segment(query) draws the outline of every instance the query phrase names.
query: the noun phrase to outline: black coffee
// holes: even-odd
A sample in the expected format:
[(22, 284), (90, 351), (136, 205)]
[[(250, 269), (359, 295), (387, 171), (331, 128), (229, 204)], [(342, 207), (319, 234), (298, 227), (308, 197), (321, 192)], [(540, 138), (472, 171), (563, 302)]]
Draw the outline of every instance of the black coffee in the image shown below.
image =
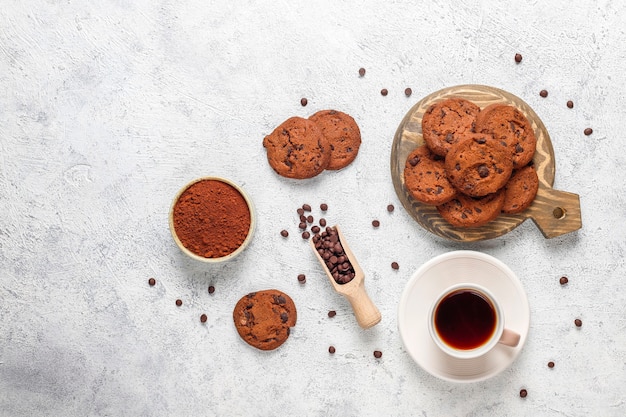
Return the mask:
[(436, 308), (434, 316), (435, 329), (441, 339), (450, 347), (461, 350), (468, 350), (480, 347), (492, 337), (496, 327), (496, 313), (492, 303), (479, 292), (469, 289), (460, 289), (453, 292), (444, 297)]

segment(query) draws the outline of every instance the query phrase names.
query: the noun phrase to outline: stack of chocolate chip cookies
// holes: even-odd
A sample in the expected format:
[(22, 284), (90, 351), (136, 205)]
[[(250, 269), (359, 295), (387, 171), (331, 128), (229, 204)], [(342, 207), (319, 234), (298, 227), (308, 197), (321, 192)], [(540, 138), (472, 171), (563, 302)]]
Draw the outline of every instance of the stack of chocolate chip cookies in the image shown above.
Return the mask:
[(513, 106), (502, 104), (492, 104), (482, 109), (474, 103), (461, 97), (452, 97), (436, 103), (429, 107), (422, 119), (422, 131), (425, 144), (412, 151), (407, 158), (404, 171), (404, 180), (407, 191), (416, 200), (425, 204), (436, 206), (441, 216), (452, 225), (458, 227), (477, 227), (486, 224), (502, 213), (512, 214), (522, 212), (532, 204), (538, 189), (538, 176), (531, 163), (536, 149), (536, 136), (530, 123), (523, 113)]

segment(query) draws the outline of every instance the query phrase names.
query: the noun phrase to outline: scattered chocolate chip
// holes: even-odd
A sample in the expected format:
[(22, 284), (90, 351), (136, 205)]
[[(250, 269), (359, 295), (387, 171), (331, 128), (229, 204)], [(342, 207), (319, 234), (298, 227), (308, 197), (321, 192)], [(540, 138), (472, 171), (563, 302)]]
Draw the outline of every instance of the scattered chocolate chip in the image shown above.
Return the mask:
[(328, 349), (328, 350), (330, 354), (334, 354), (336, 351), (336, 350), (334, 346), (330, 346)]
[(307, 225), (305, 221), (299, 223), (299, 228), (303, 230), (305, 230), (307, 227)]
[(548, 362), (547, 366), (550, 368), (554, 368), (555, 364), (553, 361), (549, 361), (551, 362)]
[(591, 135), (593, 133), (593, 129), (591, 128), (585, 128), (584, 130), (584, 134), (587, 136)]
[(208, 292), (209, 294), (213, 294), (215, 291), (215, 287), (211, 285), (211, 286), (208, 287)]
[(297, 210), (297, 214), (300, 216), (302, 216), (304, 213), (304, 209), (302, 208), (298, 208)]
[(182, 306), (183, 302), (181, 301), (183, 300), (177, 299), (175, 303), (176, 303), (177, 306)]
[(521, 62), (523, 57), (522, 56), (521, 54), (517, 53), (516, 53), (514, 58), (516, 63), (520, 63)]
[(302, 207), (303, 211), (308, 211), (309, 213), (312, 209), (310, 205), (308, 204), (303, 204)]
[(300, 101), (300, 102), (303, 107), (307, 105), (308, 104), (308, 100), (306, 98), (302, 98)]
[(382, 352), (378, 350), (375, 350), (373, 353), (374, 357), (378, 359), (382, 357)]
[(304, 231), (302, 234), (302, 238), (305, 239), (305, 240), (310, 238), (310, 233), (308, 231)]
[(581, 327), (582, 325), (582, 321), (579, 319), (575, 319), (574, 324), (575, 322), (576, 327)]
[(387, 211), (389, 212), (393, 212), (395, 208), (393, 204), (389, 204), (387, 207)]
[(412, 94), (412, 90), (411, 88), (407, 88), (406, 87), (405, 92), (406, 97), (410, 97)]
[(568, 100), (566, 104), (569, 109), (570, 107), (570, 109), (574, 107), (574, 104), (572, 100)]
[(334, 310), (330, 310), (328, 313), (328, 317), (331, 318), (335, 317), (336, 315), (336, 311)]
[(559, 279), (559, 283), (562, 285), (564, 285), (568, 283), (568, 278), (564, 276), (563, 276)]
[(200, 321), (203, 323), (205, 323), (207, 320), (207, 316), (206, 314), (202, 314), (200, 317)]
[(392, 269), (397, 270), (399, 269), (399, 265), (398, 263), (394, 261), (394, 262), (391, 263), (391, 265)]
[(320, 218), (319, 220), (319, 224), (321, 227), (325, 227), (327, 223), (325, 219), (326, 218)]
[(360, 68), (359, 71), (359, 76), (363, 77), (364, 76), (366, 72), (365, 68)]
[(521, 389), (519, 393), (519, 394), (521, 398), (525, 398), (526, 397), (528, 393), (526, 389)]
[(281, 236), (286, 237), (288, 237), (289, 234), (287, 230), (283, 230), (280, 232)]
[(384, 88), (381, 91), (381, 95), (383, 96), (387, 96), (388, 94), (388, 90)]
[(323, 211), (327, 211), (328, 209), (328, 205), (326, 203), (322, 203), (320, 206), (320, 209)]
[(313, 223), (314, 219), (315, 218), (311, 215), (309, 215), (308, 217), (307, 215), (306, 221), (309, 223)]
[(376, 228), (380, 226), (380, 222), (377, 220), (373, 220), (372, 222), (372, 226)]
[(306, 282), (306, 278), (305, 274), (299, 274), (297, 277), (298, 281), (303, 284)]
[(153, 278), (149, 278), (148, 282), (150, 286), (154, 286), (156, 284), (156, 280)]
[(316, 225), (311, 228), (311, 231), (314, 233), (319, 233), (321, 229), (320, 228), (320, 227)]
[(544, 98), (548, 96), (548, 91), (544, 89), (540, 91), (539, 95)]

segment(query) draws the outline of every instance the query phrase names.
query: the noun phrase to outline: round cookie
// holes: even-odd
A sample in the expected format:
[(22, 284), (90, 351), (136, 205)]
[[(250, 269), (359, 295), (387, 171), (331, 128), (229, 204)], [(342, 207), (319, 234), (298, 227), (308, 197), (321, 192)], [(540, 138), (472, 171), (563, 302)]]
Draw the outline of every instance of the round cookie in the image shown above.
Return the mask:
[(357, 156), (361, 142), (361, 135), (360, 130), (354, 119), (349, 114), (334, 110), (322, 110), (313, 114), (309, 119), (317, 124), (321, 129), (323, 134), (329, 142), (331, 150), (330, 162), (326, 169), (331, 170), (338, 170), (350, 164)]
[(298, 179), (312, 178), (327, 168), (330, 161), (331, 150), (328, 141), (317, 124), (307, 119), (296, 117), (291, 117), (278, 126), (273, 132), (264, 138), (263, 145), (266, 149), (269, 163), (276, 173), (284, 177)]
[(451, 148), (445, 160), (445, 168), (448, 181), (462, 193), (474, 197), (484, 196), (496, 192), (504, 186), (512, 174), (513, 166), (510, 156), (504, 146), (495, 140), (488, 134), (479, 134), (471, 133)]
[(290, 333), (290, 328), (296, 324), (297, 312), (293, 300), (286, 294), (277, 290), (270, 289), (250, 293), (241, 298), (237, 303), (233, 311), (233, 318), (236, 329), (242, 339), (252, 346), (261, 350), (273, 350), (283, 344), (287, 339)]
[(439, 214), (453, 226), (466, 228), (473, 227), (479, 227), (497, 218), (504, 202), (504, 191), (501, 190), (493, 194), (478, 198), (475, 198), (461, 194), (450, 201), (437, 207)]
[(512, 214), (519, 213), (527, 209), (533, 202), (538, 190), (539, 184), (539, 178), (533, 166), (527, 166), (515, 171), (505, 186), (504, 191), (505, 196), (502, 211), (503, 213)]
[(459, 97), (452, 97), (432, 105), (427, 109), (422, 119), (422, 133), (424, 141), (429, 147), (433, 153), (442, 156), (446, 156), (451, 147), (459, 141), (463, 134), (474, 131), (474, 126), (476, 118), (480, 111), (479, 107), (470, 101)]
[(495, 139), (504, 142), (509, 149), (513, 162), (513, 166), (517, 169), (526, 166), (533, 158), (536, 148), (537, 140), (533, 129), (529, 121), (523, 113), (515, 107), (502, 104), (492, 104), (483, 109), (476, 118), (476, 132), (491, 133)]
[(406, 160), (404, 172), (404, 180), (406, 188), (410, 195), (416, 200), (429, 205), (439, 205), (449, 201), (456, 196), (457, 192), (455, 188), (451, 185), (446, 176), (444, 163), (442, 159), (437, 160), (435, 156), (426, 145), (422, 145), (410, 153)]

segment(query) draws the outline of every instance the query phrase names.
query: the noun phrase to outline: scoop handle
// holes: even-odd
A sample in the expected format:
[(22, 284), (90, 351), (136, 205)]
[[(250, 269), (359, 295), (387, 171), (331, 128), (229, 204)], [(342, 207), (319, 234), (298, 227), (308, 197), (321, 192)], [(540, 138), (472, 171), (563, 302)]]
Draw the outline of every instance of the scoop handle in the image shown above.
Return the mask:
[(379, 323), (381, 319), (381, 313), (372, 301), (368, 295), (362, 281), (361, 284), (355, 287), (354, 290), (344, 295), (351, 305), (356, 319), (358, 323), (363, 329), (367, 329)]

